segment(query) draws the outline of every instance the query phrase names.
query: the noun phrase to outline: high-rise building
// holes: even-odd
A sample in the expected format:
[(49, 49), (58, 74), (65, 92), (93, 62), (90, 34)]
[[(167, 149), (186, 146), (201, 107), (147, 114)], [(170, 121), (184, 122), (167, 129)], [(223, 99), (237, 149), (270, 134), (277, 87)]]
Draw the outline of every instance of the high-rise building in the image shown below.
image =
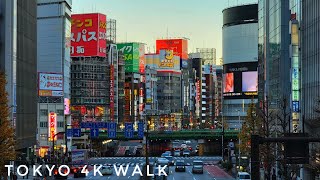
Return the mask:
[(36, 145), (36, 131), (30, 131), (36, 129), (37, 109), (37, 60), (36, 56), (37, 52), (37, 24), (36, 20), (37, 16), (37, 4), (36, 0), (27, 1), (19, 0), (14, 0), (10, 1), (6, 0), (0, 0), (0, 13), (2, 17), (0, 21), (0, 35), (2, 44), (0, 48), (0, 69), (5, 72), (7, 81), (6, 88), (8, 93), (9, 105), (11, 109), (10, 119), (11, 119), (15, 128), (15, 132), (17, 143), (16, 148), (21, 151), (30, 155), (29, 147)]
[(320, 65), (319, 61), (320, 57), (319, 50), (320, 52), (320, 13), (318, 8), (320, 7), (320, 2), (316, 0), (306, 0), (302, 2), (301, 10), (302, 14), (301, 35), (302, 42), (301, 43), (301, 52), (302, 56), (301, 63), (301, 71), (302, 75), (301, 84), (302, 89), (301, 98), (301, 114), (304, 115), (306, 131), (310, 134), (314, 136), (319, 133), (320, 124), (319, 122), (320, 114), (314, 111), (316, 109), (320, 110), (320, 70)]
[[(49, 151), (52, 146), (52, 142), (48, 141), (50, 134), (48, 130), (50, 125), (50, 116), (56, 127), (53, 132), (57, 133), (65, 131), (65, 123), (70, 122), (70, 112), (65, 110), (65, 105), (69, 107), (70, 97), (70, 62), (71, 64), (70, 51), (71, 25), (71, 1), (65, 0), (38, 0), (37, 3), (38, 7), (37, 8), (38, 13), (37, 16), (37, 40), (38, 38), (37, 47), (37, 70), (39, 73), (39, 85), (38, 94), (39, 98), (38, 105), (38, 130), (37, 137), (38, 145), (37, 143), (38, 150), (37, 154), (42, 157)], [(62, 79), (58, 80), (63, 83), (53, 89), (44, 86), (46, 81), (41, 78), (56, 78), (58, 77)], [(65, 145), (64, 136), (57, 136), (55, 144), (57, 149), (62, 149), (66, 147)], [(57, 81), (52, 79), (52, 82), (59, 82)], [(71, 148), (70, 143), (68, 148)]]
[(200, 53), (200, 55), (203, 61), (203, 65), (208, 65), (206, 64), (212, 65), (216, 65), (216, 49), (214, 48), (198, 48), (197, 47), (196, 52)]
[(223, 29), (222, 27), (223, 42), (223, 108), (222, 114), (224, 117), (226, 123), (228, 123), (229, 128), (241, 128), (241, 123), (247, 114), (248, 105), (252, 102), (252, 98), (256, 103), (258, 80), (257, 64), (258, 56), (258, 4), (251, 4), (247, 5), (244, 5), (227, 8), (223, 10)]

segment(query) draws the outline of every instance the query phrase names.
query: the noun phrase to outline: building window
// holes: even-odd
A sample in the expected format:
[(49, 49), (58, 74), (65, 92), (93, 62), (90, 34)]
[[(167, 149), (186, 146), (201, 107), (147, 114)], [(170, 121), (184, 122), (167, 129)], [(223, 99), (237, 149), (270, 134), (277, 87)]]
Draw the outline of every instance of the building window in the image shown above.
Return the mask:
[(40, 116), (48, 116), (48, 110), (46, 109), (41, 109), (40, 112)]
[(48, 122), (40, 122), (40, 127), (44, 128), (48, 127)]
[(57, 110), (57, 115), (62, 116), (64, 116), (64, 110)]
[(58, 122), (57, 125), (59, 127), (64, 127), (64, 122)]

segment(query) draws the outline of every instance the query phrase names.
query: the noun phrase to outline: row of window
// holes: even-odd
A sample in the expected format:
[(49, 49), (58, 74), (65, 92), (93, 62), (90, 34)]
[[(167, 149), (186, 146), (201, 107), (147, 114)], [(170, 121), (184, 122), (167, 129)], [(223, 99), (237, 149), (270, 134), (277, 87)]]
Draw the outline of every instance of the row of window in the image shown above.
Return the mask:
[(72, 102), (76, 104), (88, 103), (92, 103), (105, 104), (106, 102), (106, 100), (101, 98), (72, 98), (71, 101)]
[[(41, 109), (39, 113), (40, 113), (40, 116), (48, 116), (48, 115), (50, 112), (46, 109)], [(61, 109), (57, 110), (56, 111), (55, 113), (59, 116), (64, 116), (64, 110), (59, 110)]]
[[(47, 128), (48, 126), (48, 122), (40, 122), (40, 127), (43, 128)], [(64, 122), (57, 122), (57, 127), (64, 127)]]
[(71, 79), (86, 79), (101, 80), (107, 80), (108, 78), (106, 74), (100, 73), (99, 74), (95, 73), (71, 73)]
[(95, 65), (71, 65), (71, 70), (74, 71), (85, 71), (100, 72), (106, 72), (108, 68), (107, 66)]

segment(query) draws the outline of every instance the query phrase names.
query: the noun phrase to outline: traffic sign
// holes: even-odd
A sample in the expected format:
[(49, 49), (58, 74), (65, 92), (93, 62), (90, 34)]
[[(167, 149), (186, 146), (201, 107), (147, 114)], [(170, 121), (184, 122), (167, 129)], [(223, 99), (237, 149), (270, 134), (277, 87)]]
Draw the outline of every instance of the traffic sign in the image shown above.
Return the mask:
[(116, 135), (117, 123), (108, 123), (108, 138), (116, 138)]
[(133, 138), (134, 133), (133, 128), (133, 123), (125, 123), (125, 138)]
[(100, 136), (99, 135), (99, 129), (91, 129), (90, 132), (91, 138), (96, 137)]
[(144, 123), (140, 122), (138, 124), (138, 136), (139, 138), (143, 138), (144, 136)]
[(81, 137), (81, 129), (72, 129), (73, 132), (72, 137)]
[(68, 138), (73, 136), (73, 129), (67, 129), (67, 132), (66, 133)]

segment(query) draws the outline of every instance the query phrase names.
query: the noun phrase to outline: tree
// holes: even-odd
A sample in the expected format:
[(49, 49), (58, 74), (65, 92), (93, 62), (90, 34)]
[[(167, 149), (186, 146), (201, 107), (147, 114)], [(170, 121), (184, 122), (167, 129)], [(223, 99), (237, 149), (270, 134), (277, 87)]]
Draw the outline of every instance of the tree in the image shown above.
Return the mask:
[(256, 115), (256, 106), (254, 102), (253, 103), (253, 99), (247, 111), (247, 115), (244, 122), (243, 123), (240, 134), (239, 135), (240, 141), (242, 142), (240, 145), (241, 154), (250, 156), (251, 146), (250, 144), (251, 140), (251, 135), (253, 134), (257, 134), (262, 135), (261, 130), (262, 126), (262, 122), (261, 118)]
[(0, 154), (0, 177), (4, 177), (4, 179), (7, 175), (7, 169), (5, 168), (5, 164), (6, 164), (10, 161), (15, 159), (15, 145), (14, 130), (9, 119), (10, 107), (9, 109), (8, 102), (8, 95), (5, 88), (6, 81), (5, 74), (4, 72), (0, 72), (0, 127), (1, 131), (0, 136), (0, 145), (1, 149)]

